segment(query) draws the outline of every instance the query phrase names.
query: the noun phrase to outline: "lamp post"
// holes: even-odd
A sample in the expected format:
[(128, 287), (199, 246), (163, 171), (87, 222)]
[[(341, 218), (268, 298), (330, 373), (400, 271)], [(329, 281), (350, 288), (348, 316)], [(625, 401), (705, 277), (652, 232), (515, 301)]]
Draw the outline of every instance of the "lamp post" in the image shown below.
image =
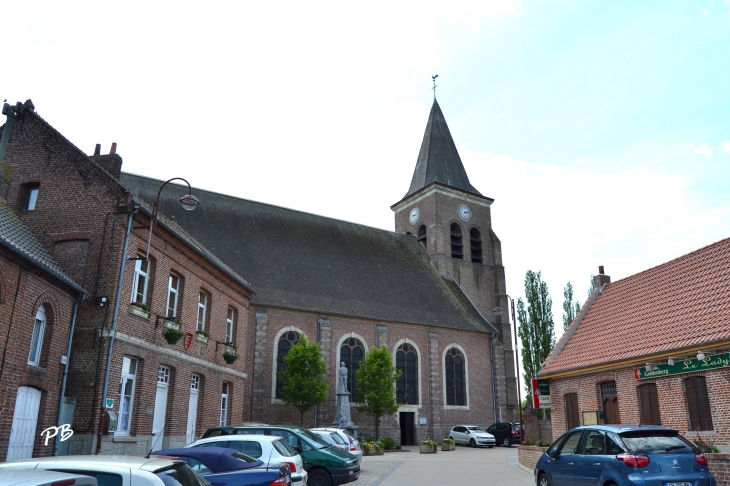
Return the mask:
[(148, 261), (153, 229), (157, 219), (160, 197), (162, 189), (170, 182), (176, 180), (181, 180), (185, 182), (189, 189), (189, 194), (181, 197), (179, 201), (183, 209), (188, 210), (193, 210), (198, 206), (199, 202), (192, 194), (192, 189), (190, 184), (183, 178), (178, 177), (167, 180), (160, 188), (152, 209), (146, 254), (145, 259)]
[[(523, 415), (520, 397), (519, 361), (518, 349), (517, 348), (518, 344), (517, 337), (516, 316), (515, 312), (514, 299), (506, 294), (499, 294), (495, 298), (506, 297), (510, 300), (514, 333), (515, 345), (516, 374), (518, 399), (518, 406), (520, 426), (520, 444), (524, 443), (524, 430)], [(493, 310), (494, 315), (499, 317), (502, 313), (502, 309), (497, 305)]]

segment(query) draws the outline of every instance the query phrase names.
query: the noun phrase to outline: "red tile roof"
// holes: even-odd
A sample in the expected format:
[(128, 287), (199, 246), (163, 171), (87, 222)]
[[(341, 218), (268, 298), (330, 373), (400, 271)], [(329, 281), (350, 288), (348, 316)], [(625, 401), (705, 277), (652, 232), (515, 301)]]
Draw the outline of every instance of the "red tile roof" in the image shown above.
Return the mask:
[(541, 376), (683, 348), (730, 339), (730, 237), (666, 263), (629, 277), (609, 284), (588, 310), (582, 320), (576, 319), (571, 326), (577, 326), (573, 333), (568, 329), (546, 361), (547, 365), (540, 372)]

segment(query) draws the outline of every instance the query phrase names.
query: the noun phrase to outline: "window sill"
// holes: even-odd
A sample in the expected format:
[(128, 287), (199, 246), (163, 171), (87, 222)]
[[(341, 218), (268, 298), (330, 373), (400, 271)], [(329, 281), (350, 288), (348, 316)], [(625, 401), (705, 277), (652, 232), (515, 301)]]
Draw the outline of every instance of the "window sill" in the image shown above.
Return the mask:
[(469, 405), (460, 406), (456, 405), (444, 405), (444, 410), (470, 410), (470, 409)]
[(701, 436), (709, 436), (716, 435), (718, 431), (714, 430), (700, 431), (689, 431), (689, 430), (682, 434), (682, 435), (686, 437), (688, 437), (692, 435)]
[(136, 437), (126, 436), (116, 436), (116, 435), (112, 437), (112, 442), (118, 442), (135, 443), (139, 441)]

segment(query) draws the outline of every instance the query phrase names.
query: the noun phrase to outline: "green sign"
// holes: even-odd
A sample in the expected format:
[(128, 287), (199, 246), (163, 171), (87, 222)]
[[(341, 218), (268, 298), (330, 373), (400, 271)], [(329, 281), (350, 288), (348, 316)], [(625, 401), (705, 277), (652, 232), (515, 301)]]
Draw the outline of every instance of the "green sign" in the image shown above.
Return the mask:
[(105, 408), (113, 408), (114, 406), (114, 400), (110, 398), (107, 398), (106, 401)]
[(716, 354), (718, 355), (706, 356), (702, 361), (695, 358), (680, 360), (676, 360), (673, 365), (665, 364), (651, 366), (649, 371), (644, 367), (634, 368), (634, 376), (636, 380), (660, 377), (694, 372), (720, 368), (730, 367), (730, 353)]

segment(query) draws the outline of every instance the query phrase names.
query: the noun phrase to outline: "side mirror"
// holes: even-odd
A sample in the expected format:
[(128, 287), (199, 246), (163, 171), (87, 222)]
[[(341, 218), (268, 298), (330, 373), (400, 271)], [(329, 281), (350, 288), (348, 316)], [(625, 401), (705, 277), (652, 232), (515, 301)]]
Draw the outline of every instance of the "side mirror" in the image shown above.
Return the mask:
[(552, 449), (548, 451), (548, 455), (552, 458), (555, 459), (558, 457), (559, 457), (559, 450), (557, 449)]
[(467, 429), (466, 434), (470, 434), (470, 431), (468, 430)]
[(292, 446), (294, 450), (298, 453), (302, 453), (302, 447), (300, 446)]

